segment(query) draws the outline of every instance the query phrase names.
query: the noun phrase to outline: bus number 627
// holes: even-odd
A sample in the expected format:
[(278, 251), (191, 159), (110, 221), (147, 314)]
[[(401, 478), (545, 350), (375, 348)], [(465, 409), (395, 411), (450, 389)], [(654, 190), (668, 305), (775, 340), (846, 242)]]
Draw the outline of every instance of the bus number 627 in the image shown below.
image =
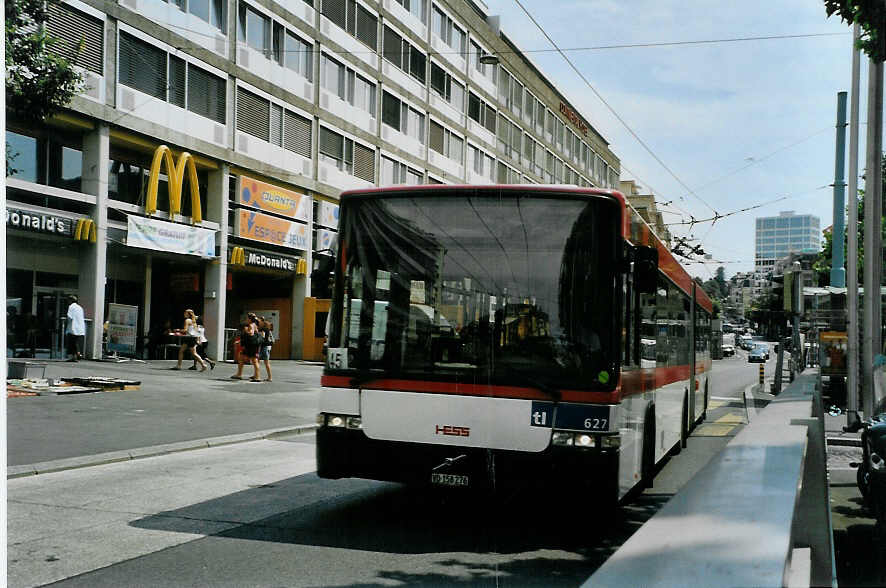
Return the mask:
[(586, 429), (595, 430), (607, 430), (608, 419), (604, 418), (588, 418), (584, 420), (584, 425)]

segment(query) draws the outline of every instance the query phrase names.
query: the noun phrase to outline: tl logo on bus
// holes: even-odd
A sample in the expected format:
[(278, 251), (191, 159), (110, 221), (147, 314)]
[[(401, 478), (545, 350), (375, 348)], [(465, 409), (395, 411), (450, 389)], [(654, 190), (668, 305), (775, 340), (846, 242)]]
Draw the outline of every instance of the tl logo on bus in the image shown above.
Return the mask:
[(447, 425), (436, 425), (436, 429), (435, 434), (437, 435), (458, 436), (462, 436), (466, 437), (470, 436), (470, 428), (468, 427), (457, 426)]

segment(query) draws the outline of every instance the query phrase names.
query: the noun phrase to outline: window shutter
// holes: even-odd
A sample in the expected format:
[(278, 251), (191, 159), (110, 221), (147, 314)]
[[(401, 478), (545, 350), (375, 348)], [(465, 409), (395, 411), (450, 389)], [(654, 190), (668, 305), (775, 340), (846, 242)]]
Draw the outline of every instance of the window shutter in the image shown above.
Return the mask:
[(319, 151), (324, 154), (340, 161), (343, 159), (343, 138), (341, 135), (321, 126), (319, 140), (320, 138)]
[(284, 120), (284, 147), (306, 158), (311, 158), (312, 131), (312, 125), (311, 120), (286, 110)]
[(358, 143), (354, 143), (354, 171), (353, 175), (369, 182), (375, 183), (375, 169), (374, 150), (366, 147)]
[(509, 143), (509, 137), (510, 125), (509, 121), (500, 114), (498, 115), (499, 121), (497, 135), (501, 149), (506, 150)]
[(383, 57), (401, 69), (402, 67), (402, 54), (401, 37), (389, 27), (385, 25), (383, 36)]
[(432, 61), (431, 66), (431, 86), (436, 92), (442, 96), (445, 96), (446, 80), (445, 70)]
[(357, 8), (356, 38), (375, 50), (377, 50), (377, 17), (371, 13), (360, 5)]
[(250, 92), (242, 88), (238, 88), (237, 103), (237, 120), (236, 124), (238, 130), (261, 139), (265, 141), (269, 141), (269, 133), (270, 129), (269, 120), (269, 101)]
[(188, 110), (209, 118), (223, 124), (225, 123), (226, 87), (225, 80), (189, 63), (188, 68)]
[(507, 167), (503, 163), (499, 162), (497, 167), (497, 171), (496, 182), (500, 184), (506, 184), (508, 181)]
[[(67, 5), (53, 3), (48, 6), (49, 18), (47, 24), (48, 31), (54, 36), (59, 38), (58, 53), (70, 60), (75, 64), (99, 75), (103, 75), (103, 60), (104, 22)], [(77, 54), (81, 38), (84, 42), (82, 50)]]
[(321, 13), (329, 19), (329, 20), (343, 29), (345, 29), (346, 15), (345, 0), (322, 0), (322, 6)]
[(182, 108), (186, 108), (186, 63), (182, 58), (169, 55), (169, 84), (168, 101), (173, 104)]
[(281, 106), (271, 103), (270, 124), (270, 142), (275, 145), (282, 146), (283, 109)]
[(441, 125), (432, 120), (430, 123), (429, 147), (440, 154), (445, 154), (444, 149), (444, 129)]
[(166, 97), (166, 52), (135, 37), (124, 32), (120, 33), (119, 79), (120, 83), (165, 101)]

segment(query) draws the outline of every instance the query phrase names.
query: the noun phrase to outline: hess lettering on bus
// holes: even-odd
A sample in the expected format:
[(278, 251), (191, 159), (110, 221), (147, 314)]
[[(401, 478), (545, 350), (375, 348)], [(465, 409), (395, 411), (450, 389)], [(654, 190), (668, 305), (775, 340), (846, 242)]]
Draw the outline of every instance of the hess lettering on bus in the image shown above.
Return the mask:
[(462, 436), (466, 437), (470, 436), (470, 428), (468, 427), (457, 426), (447, 425), (436, 425), (436, 429), (435, 434), (438, 435), (458, 436)]

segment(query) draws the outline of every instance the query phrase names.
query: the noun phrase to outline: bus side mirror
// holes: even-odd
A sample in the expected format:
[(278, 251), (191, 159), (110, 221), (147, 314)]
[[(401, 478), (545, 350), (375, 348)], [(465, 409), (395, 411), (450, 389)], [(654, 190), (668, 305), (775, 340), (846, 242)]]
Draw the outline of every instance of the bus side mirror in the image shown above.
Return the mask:
[(652, 294), (656, 292), (658, 283), (658, 253), (657, 248), (641, 246), (636, 248), (634, 255), (634, 284), (636, 289), (641, 293), (648, 294)]

